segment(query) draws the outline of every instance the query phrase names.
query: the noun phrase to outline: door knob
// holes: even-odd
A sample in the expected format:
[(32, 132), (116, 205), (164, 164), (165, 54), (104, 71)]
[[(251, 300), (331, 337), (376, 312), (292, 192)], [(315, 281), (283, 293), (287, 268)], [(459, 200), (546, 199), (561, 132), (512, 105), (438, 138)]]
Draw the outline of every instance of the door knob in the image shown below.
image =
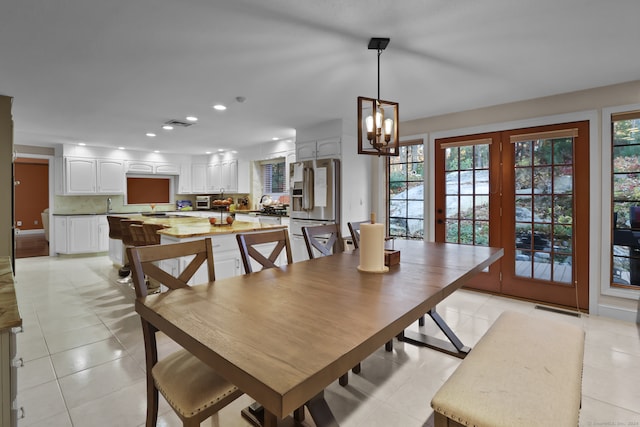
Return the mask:
[(438, 219), (437, 222), (439, 224), (443, 224), (443, 220), (442, 219)]

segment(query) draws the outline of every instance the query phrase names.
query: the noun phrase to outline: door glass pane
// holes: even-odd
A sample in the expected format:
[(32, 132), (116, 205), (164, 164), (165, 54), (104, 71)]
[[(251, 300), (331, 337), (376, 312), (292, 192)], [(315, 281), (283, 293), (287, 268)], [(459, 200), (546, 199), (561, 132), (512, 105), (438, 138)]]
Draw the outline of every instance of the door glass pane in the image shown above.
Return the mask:
[(612, 197), (611, 210), (612, 214), (611, 281), (611, 287), (624, 287), (636, 289), (640, 289), (640, 122), (640, 118), (621, 120), (614, 120), (612, 128)]
[[(562, 138), (536, 140), (514, 144), (515, 155), (514, 159), (515, 217), (515, 268), (516, 276), (571, 285), (573, 275), (571, 263), (573, 252), (573, 189), (573, 138)], [(527, 147), (531, 147), (531, 158), (527, 154)]]
[(456, 170), (455, 172), (447, 172), (445, 175), (446, 183), (445, 194), (459, 194), (459, 174)]
[(446, 187), (445, 191), (446, 211), (446, 241), (456, 243), (487, 246), (489, 241), (489, 196), (490, 192), (489, 179), (489, 144), (472, 145), (445, 149), (445, 171)]
[(445, 238), (445, 242), (450, 243), (459, 243), (458, 230), (458, 221), (454, 220), (446, 220), (445, 223), (446, 231)]

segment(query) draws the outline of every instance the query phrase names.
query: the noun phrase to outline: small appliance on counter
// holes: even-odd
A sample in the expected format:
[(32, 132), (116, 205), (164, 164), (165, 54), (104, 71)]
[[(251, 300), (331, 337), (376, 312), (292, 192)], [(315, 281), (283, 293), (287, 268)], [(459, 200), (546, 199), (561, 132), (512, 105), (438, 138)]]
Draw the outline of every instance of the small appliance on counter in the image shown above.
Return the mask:
[(196, 204), (195, 208), (198, 210), (207, 210), (211, 209), (212, 204), (211, 203), (211, 197), (209, 196), (196, 196)]

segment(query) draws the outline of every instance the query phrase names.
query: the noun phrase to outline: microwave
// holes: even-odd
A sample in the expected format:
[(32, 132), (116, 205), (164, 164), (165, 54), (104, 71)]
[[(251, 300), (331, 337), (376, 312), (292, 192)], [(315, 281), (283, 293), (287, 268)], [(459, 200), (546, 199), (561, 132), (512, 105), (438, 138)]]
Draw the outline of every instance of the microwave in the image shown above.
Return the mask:
[(200, 210), (210, 210), (211, 208), (211, 197), (209, 196), (196, 196), (196, 198), (195, 209)]

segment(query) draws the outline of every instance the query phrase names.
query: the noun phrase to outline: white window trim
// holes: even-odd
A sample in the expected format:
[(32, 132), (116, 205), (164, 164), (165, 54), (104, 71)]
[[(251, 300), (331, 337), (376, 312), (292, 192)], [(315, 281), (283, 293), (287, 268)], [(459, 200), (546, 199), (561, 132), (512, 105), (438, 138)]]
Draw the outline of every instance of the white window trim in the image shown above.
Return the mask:
[(603, 181), (602, 190), (601, 223), (603, 224), (601, 237), (603, 265), (600, 278), (601, 286), (601, 293), (605, 295), (635, 300), (637, 300), (640, 293), (640, 289), (632, 289), (611, 287), (611, 266), (610, 266), (612, 242), (611, 241), (611, 187), (612, 183), (611, 158), (612, 145), (611, 134), (612, 114), (629, 111), (640, 110), (640, 104), (627, 105), (603, 108), (602, 113), (602, 141), (601, 150), (602, 172)]

